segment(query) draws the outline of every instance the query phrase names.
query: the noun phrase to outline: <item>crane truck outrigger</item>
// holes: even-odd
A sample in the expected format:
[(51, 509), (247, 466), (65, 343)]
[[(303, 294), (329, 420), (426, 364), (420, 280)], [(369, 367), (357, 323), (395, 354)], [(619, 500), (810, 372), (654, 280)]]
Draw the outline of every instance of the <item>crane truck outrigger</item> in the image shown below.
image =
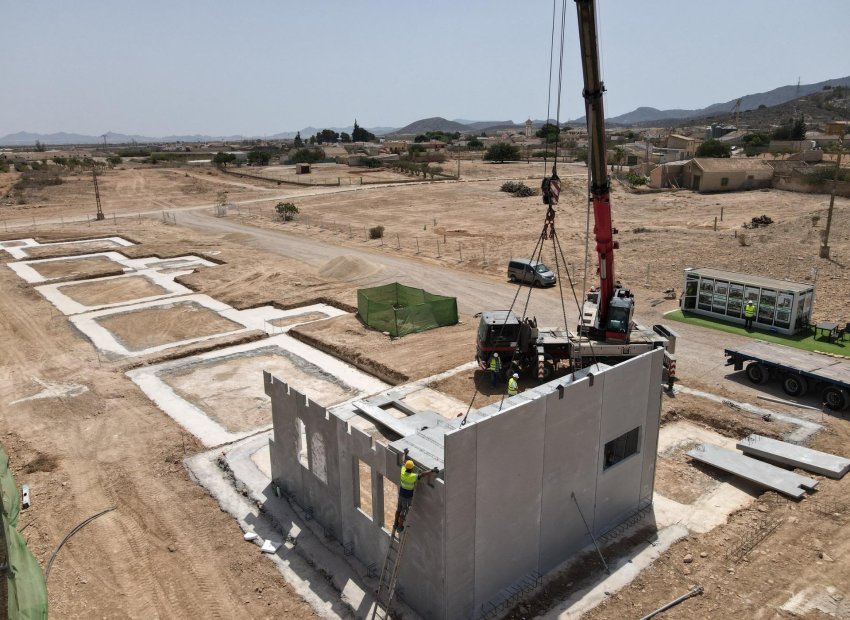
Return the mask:
[[(590, 196), (593, 207), (595, 247), (598, 258), (599, 285), (586, 293), (576, 334), (571, 334), (568, 330), (538, 327), (535, 318), (520, 318), (510, 310), (482, 311), (478, 330), (476, 358), (482, 368), (486, 368), (494, 351), (512, 363), (501, 366), (505, 372), (537, 372), (538, 379), (546, 381), (554, 377), (557, 367), (562, 364), (578, 368), (597, 362), (616, 363), (657, 348), (664, 348), (666, 380), (671, 383), (675, 372), (675, 334), (663, 325), (655, 325), (650, 329), (633, 323), (634, 296), (615, 279), (614, 251), (620, 246), (613, 238), (618, 231), (613, 227), (610, 200), (610, 181), (607, 171), (603, 95), (605, 91), (600, 72), (594, 0), (575, 0), (577, 8), (589, 141)], [(554, 204), (557, 204), (560, 187), (555, 160), (552, 176), (543, 180), (544, 202), (549, 205), (543, 234), (547, 239), (554, 235)]]

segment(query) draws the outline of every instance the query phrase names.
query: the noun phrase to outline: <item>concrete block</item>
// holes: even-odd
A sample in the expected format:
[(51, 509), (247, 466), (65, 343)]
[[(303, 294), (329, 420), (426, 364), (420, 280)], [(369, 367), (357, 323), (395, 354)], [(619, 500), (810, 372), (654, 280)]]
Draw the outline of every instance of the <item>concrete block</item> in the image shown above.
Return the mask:
[(805, 493), (804, 489), (813, 489), (819, 484), (817, 480), (807, 478), (763, 462), (748, 457), (740, 453), (709, 444), (701, 444), (694, 449), (688, 452), (688, 456), (722, 470), (731, 473), (763, 487), (771, 489), (797, 499), (801, 498)]
[(755, 456), (770, 461), (802, 469), (836, 479), (843, 477), (850, 469), (850, 460), (842, 457), (781, 441), (755, 434), (751, 434), (735, 445), (745, 454)]

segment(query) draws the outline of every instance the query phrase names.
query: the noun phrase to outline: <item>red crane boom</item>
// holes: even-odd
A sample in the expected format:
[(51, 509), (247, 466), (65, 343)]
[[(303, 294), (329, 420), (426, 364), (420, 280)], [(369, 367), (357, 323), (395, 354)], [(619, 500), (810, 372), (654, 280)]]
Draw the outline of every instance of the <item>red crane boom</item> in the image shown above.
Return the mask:
[(607, 172), (606, 153), (606, 141), (603, 102), (604, 85), (601, 79), (594, 0), (576, 0), (584, 86), (583, 94), (585, 101), (589, 140), (588, 164), (590, 171), (590, 190), (594, 216), (594, 226), (595, 246), (598, 257), (599, 291), (588, 296), (588, 301), (593, 304), (595, 298), (596, 312), (587, 329), (597, 337), (616, 340), (628, 340), (633, 309), (633, 300), (629, 291), (620, 288), (615, 278), (614, 251), (620, 245), (612, 238), (618, 231), (613, 227), (610, 200), (610, 180)]

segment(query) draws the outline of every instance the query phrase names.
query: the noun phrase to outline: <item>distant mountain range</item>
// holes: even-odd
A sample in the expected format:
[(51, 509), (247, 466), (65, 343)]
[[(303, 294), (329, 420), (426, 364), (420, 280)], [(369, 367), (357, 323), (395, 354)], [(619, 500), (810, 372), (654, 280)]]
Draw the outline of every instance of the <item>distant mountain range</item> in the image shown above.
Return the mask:
[[(639, 107), (628, 113), (606, 119), (607, 123), (622, 125), (630, 125), (645, 124), (654, 121), (668, 121), (676, 119), (697, 118), (733, 112), (737, 104), (738, 98), (724, 102), (712, 104), (704, 108), (691, 110), (683, 109), (671, 109), (661, 110), (650, 107)], [(766, 92), (746, 95), (740, 98), (740, 111), (756, 110), (761, 106), (772, 107), (812, 93), (822, 91), (825, 86), (850, 86), (850, 76), (832, 79), (813, 84), (799, 85), (786, 85)], [(567, 122), (577, 124), (582, 124), (586, 123), (585, 116)]]
[[(629, 113), (607, 118), (606, 122), (612, 125), (637, 126), (648, 126), (655, 122), (659, 125), (670, 125), (683, 120), (733, 114), (739, 100), (733, 99), (725, 102), (716, 103), (700, 109), (670, 109), (662, 110), (650, 107), (639, 107)], [(518, 124), (511, 121), (476, 121), (464, 119), (449, 120), (441, 117), (433, 117), (416, 121), (402, 128), (384, 127), (372, 127), (367, 130), (379, 136), (396, 135), (415, 135), (431, 131), (474, 133), (521, 129), (525, 122)], [(156, 143), (236, 142), (255, 139), (293, 139), (298, 132), (304, 140), (322, 130), (309, 126), (297, 131), (287, 131), (265, 136), (243, 136), (177, 135), (154, 137), (106, 132), (105, 140), (109, 144)], [(740, 98), (740, 113), (756, 110), (763, 106), (770, 108), (822, 90), (827, 86), (850, 86), (850, 76), (804, 85), (786, 85), (767, 92), (745, 95)], [(24, 146), (35, 145), (36, 140), (46, 145), (90, 145), (104, 143), (104, 137), (63, 132), (48, 134), (33, 133), (24, 131), (0, 137), (0, 146)], [(353, 132), (353, 126), (329, 128), (337, 132)], [(566, 122), (575, 125), (583, 125), (586, 121), (583, 116)], [(533, 120), (534, 127), (540, 127), (545, 121)]]

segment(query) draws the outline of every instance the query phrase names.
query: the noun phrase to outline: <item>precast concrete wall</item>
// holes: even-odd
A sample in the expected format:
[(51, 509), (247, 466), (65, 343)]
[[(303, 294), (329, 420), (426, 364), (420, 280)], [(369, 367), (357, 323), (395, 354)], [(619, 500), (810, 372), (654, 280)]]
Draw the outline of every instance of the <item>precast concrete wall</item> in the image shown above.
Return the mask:
[[(575, 381), (555, 381), (506, 400), (500, 412), (498, 404), (480, 409), (473, 422), (445, 436), (446, 486), (446, 583), (451, 585), (446, 594), (446, 619), (479, 617), (500, 601), (505, 590), (531, 573), (545, 574), (591, 542), (587, 527), (600, 536), (652, 501), (660, 411), (663, 352), (658, 350)], [(604, 461), (605, 444), (639, 427), (638, 452), (607, 468)]]
[[(268, 373), (264, 371), (265, 391), (271, 397), (274, 432), (270, 445), (272, 480), (293, 497), (300, 506), (311, 511), (316, 521), (344, 545), (351, 548), (355, 557), (366, 566), (373, 565), (380, 572), (389, 544), (389, 532), (382, 527), (385, 500), (383, 478), (387, 478), (398, 486), (402, 454), (376, 441), (367, 433), (349, 423), (346, 419), (328, 411)], [(396, 593), (425, 618), (443, 618), (445, 611), (444, 553), (445, 517), (445, 486), (443, 480), (431, 478), (418, 485), (413, 506), (407, 520), (408, 533)], [(372, 515), (368, 515), (358, 507), (359, 480), (358, 459), (371, 468)], [(308, 463), (306, 467), (300, 461), (299, 418), (305, 427)]]

